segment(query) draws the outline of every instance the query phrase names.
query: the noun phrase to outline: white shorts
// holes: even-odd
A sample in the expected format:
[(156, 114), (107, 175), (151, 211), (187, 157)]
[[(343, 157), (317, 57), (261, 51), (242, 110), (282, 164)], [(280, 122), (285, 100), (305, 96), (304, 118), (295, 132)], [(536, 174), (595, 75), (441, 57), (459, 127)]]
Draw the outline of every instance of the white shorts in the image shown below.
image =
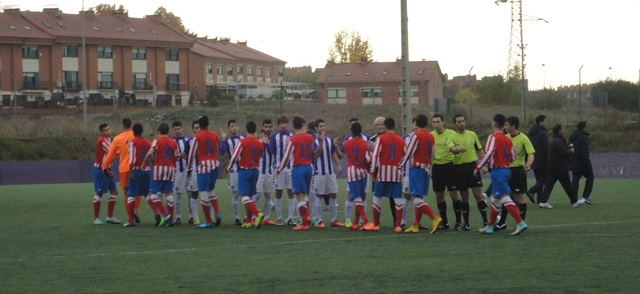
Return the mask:
[(275, 176), (275, 189), (277, 190), (292, 189), (291, 169), (283, 169), (278, 176)]
[(175, 172), (175, 181), (174, 185), (173, 190), (176, 193), (183, 193), (186, 191), (187, 185), (187, 172)]
[(405, 194), (410, 194), (409, 182), (409, 178), (408, 176), (404, 176), (402, 179), (402, 193)]
[(231, 191), (236, 192), (238, 191), (238, 173), (236, 172), (229, 172), (229, 178), (228, 187)]
[(274, 176), (271, 174), (264, 174), (260, 173), (258, 178), (256, 190), (257, 193), (271, 193), (275, 191), (274, 182)]
[(187, 179), (187, 191), (190, 192), (199, 192), (198, 189), (197, 178), (197, 174), (193, 173), (192, 173), (190, 178)]
[(315, 190), (317, 195), (324, 195), (333, 194), (337, 193), (338, 187), (337, 188), (336, 174), (330, 175), (316, 175), (313, 177), (314, 179)]

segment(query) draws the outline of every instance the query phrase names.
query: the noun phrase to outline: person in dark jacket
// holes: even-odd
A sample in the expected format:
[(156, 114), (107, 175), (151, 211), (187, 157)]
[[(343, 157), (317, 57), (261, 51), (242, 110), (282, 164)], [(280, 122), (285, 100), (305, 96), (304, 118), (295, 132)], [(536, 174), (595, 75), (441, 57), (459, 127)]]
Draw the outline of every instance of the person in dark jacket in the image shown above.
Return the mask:
[(548, 137), (546, 126), (547, 125), (546, 116), (540, 115), (535, 118), (536, 124), (529, 129), (528, 136), (533, 146), (536, 151), (536, 155), (532, 164), (531, 167), (533, 169), (536, 180), (536, 184), (527, 191), (526, 193), (532, 203), (536, 203), (534, 196), (537, 194), (537, 203), (539, 204), (542, 197), (547, 176), (547, 167)]
[(547, 180), (545, 185), (543, 197), (540, 201), (539, 207), (544, 208), (552, 208), (548, 201), (556, 181), (560, 181), (563, 188), (570, 200), (571, 204), (574, 208), (584, 203), (582, 199), (578, 200), (571, 186), (571, 182), (569, 177), (570, 165), (570, 155), (574, 152), (573, 148), (569, 148), (566, 141), (563, 137), (564, 133), (561, 125), (558, 124), (553, 127), (553, 137), (549, 142), (548, 151)]
[(591, 162), (589, 148), (589, 134), (586, 130), (587, 126), (587, 121), (580, 121), (577, 125), (577, 129), (573, 131), (569, 137), (569, 144), (574, 146), (575, 151), (571, 156), (572, 172), (573, 176), (572, 183), (572, 187), (575, 194), (578, 195), (580, 183), (579, 182), (582, 177), (586, 177), (586, 181), (582, 197), (585, 203), (591, 204), (590, 195), (592, 191), (594, 180), (594, 175)]

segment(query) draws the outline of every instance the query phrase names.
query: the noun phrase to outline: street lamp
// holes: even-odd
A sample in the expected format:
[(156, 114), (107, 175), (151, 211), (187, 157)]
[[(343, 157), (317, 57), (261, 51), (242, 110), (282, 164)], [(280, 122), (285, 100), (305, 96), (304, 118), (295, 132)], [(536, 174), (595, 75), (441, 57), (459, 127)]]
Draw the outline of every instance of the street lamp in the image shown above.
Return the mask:
[[(419, 73), (421, 77), (421, 84), (419, 92), (419, 97), (420, 95), (420, 94), (424, 94), (424, 74), (426, 70), (426, 67), (419, 72)], [(421, 103), (421, 111), (423, 114), (425, 113), (424, 106), (425, 103)], [(428, 98), (428, 94), (426, 98), (427, 100)]]
[(543, 89), (546, 89), (546, 69), (545, 64), (542, 64), (543, 70)]
[(333, 76), (333, 73), (329, 73), (325, 78), (324, 82), (325, 92), (325, 104), (328, 104), (328, 93), (329, 93), (327, 81), (329, 78)]
[(582, 90), (581, 75), (581, 71), (583, 67), (583, 65), (581, 65), (581, 67), (579, 69), (579, 95), (578, 99), (579, 109), (579, 121), (582, 121)]
[(469, 70), (468, 75), (468, 84), (469, 92), (470, 98), (469, 96), (470, 114), (469, 119), (472, 120), (473, 118), (472, 114), (473, 108), (472, 109), (473, 97), (472, 87), (471, 78), (471, 72), (474, 67), (473, 65)]
[(375, 105), (375, 78), (378, 72), (375, 72), (372, 78), (372, 85), (371, 92), (372, 100), (372, 104)]

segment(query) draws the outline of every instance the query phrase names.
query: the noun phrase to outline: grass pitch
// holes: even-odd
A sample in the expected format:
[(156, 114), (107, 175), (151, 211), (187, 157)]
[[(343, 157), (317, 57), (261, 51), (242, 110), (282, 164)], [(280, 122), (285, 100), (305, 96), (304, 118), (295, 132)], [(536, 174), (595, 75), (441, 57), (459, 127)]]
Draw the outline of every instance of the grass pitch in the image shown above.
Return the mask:
[[(145, 202), (141, 207), (142, 224), (134, 228), (124, 228), (119, 225), (92, 225), (92, 184), (0, 186), (1, 261), (0, 274), (1, 293), (123, 293), (200, 293), (204, 292), (231, 293), (261, 292), (266, 293), (334, 293), (339, 292), (396, 293), (407, 292), (540, 293), (544, 292), (565, 293), (635, 292), (640, 285), (639, 263), (640, 221), (636, 214), (640, 209), (640, 180), (597, 180), (593, 195), (594, 204), (573, 209), (558, 184), (550, 201), (555, 207), (549, 210), (538, 208), (530, 204), (527, 219), (530, 228), (520, 236), (510, 236), (505, 230), (489, 237), (476, 232), (481, 223), (475, 204), (471, 204), (472, 232), (441, 231), (434, 235), (421, 231), (419, 235), (393, 234), (388, 206), (383, 207), (382, 231), (378, 232), (356, 232), (341, 228), (313, 229), (307, 232), (293, 232), (290, 227), (264, 227), (259, 230), (242, 229), (234, 224), (226, 181), (220, 181), (216, 190), (221, 200), (223, 225), (219, 228), (201, 230), (188, 225), (158, 228), (153, 226), (151, 212)], [(115, 216), (122, 220), (126, 219), (122, 197), (118, 197)], [(344, 184), (342, 180), (339, 198), (339, 219), (343, 221)], [(106, 214), (106, 199), (103, 199), (101, 217)], [(425, 199), (435, 208), (434, 197), (430, 195)], [(449, 218), (453, 220), (453, 212), (449, 201)], [(188, 213), (183, 201), (182, 216)], [(514, 225), (511, 218), (507, 223), (510, 230)], [(370, 199), (367, 214), (371, 219)], [(412, 220), (412, 208), (407, 217)], [(329, 219), (326, 211), (323, 219)]]

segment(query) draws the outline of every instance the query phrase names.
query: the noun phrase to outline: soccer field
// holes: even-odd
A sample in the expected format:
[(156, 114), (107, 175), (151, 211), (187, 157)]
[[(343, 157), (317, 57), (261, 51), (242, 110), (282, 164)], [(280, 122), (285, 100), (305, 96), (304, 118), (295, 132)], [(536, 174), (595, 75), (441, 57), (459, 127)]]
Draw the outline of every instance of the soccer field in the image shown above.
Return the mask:
[[(219, 293), (347, 293), (459, 292), (478, 293), (535, 293), (636, 292), (640, 284), (639, 264), (640, 220), (637, 213), (640, 209), (640, 180), (605, 180), (597, 179), (592, 198), (595, 204), (572, 208), (558, 184), (550, 200), (554, 209), (541, 209), (530, 204), (527, 219), (529, 229), (518, 237), (502, 231), (490, 236), (477, 234), (481, 222), (475, 203), (471, 204), (472, 232), (442, 231), (432, 236), (423, 230), (418, 235), (393, 233), (388, 205), (383, 206), (382, 230), (378, 232), (362, 232), (338, 228), (312, 229), (306, 232), (293, 232), (290, 227), (263, 226), (260, 230), (243, 229), (233, 224), (229, 194), (224, 180), (218, 183), (216, 190), (220, 197), (223, 222), (222, 227), (211, 229), (196, 229), (192, 226), (154, 227), (150, 210), (146, 202), (141, 205), (142, 224), (134, 228), (106, 224), (99, 227), (92, 224), (92, 184), (0, 186), (0, 221), (2, 225), (0, 259), (0, 292), (7, 293), (188, 293), (214, 292)], [(115, 216), (121, 220), (127, 219), (122, 198), (119, 194)], [(338, 217), (343, 220), (344, 193), (340, 192)], [(106, 199), (103, 199), (101, 218), (106, 214)], [(425, 199), (435, 208), (433, 194)], [(408, 214), (408, 222), (413, 220), (412, 208)], [(513, 227), (513, 219), (508, 220), (509, 232)], [(449, 201), (449, 218), (454, 219)], [(371, 219), (371, 198), (367, 212)], [(187, 209), (183, 201), (183, 221)], [(325, 222), (330, 218), (325, 210)]]

